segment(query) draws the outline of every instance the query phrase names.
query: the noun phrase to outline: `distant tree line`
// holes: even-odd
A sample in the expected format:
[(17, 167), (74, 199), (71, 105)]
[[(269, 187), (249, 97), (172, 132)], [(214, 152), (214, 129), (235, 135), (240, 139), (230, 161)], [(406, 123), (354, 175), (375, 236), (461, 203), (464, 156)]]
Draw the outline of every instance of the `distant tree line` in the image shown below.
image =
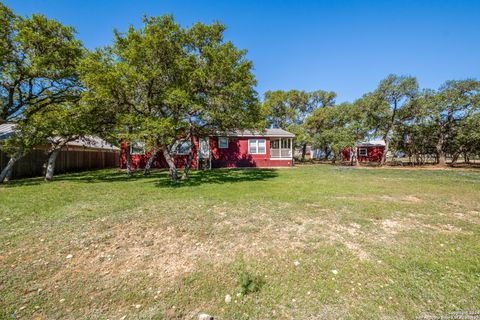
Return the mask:
[[(390, 75), (379, 83), (378, 88), (352, 103), (335, 104), (336, 93), (322, 90), (307, 92), (298, 90), (266, 92), (262, 104), (254, 88), (257, 83), (252, 72), (253, 64), (246, 57), (246, 51), (223, 39), (225, 27), (219, 23), (208, 25), (198, 22), (185, 29), (175, 22), (172, 16), (144, 17), (140, 28), (131, 27), (125, 32), (114, 31), (112, 44), (89, 52), (76, 37), (74, 29), (42, 15), (18, 16), (0, 1), (0, 123), (16, 122), (15, 133), (0, 146), (10, 159), (0, 174), (0, 183), (9, 177), (16, 162), (37, 146), (46, 144), (48, 159), (44, 165), (45, 181), (53, 179), (57, 154), (67, 143), (80, 137), (95, 135), (117, 144), (121, 141), (127, 146), (138, 140), (143, 140), (150, 155), (144, 174), (148, 175), (155, 155), (162, 154), (168, 164), (172, 180), (186, 179), (195, 149), (194, 138), (240, 129), (260, 129), (266, 126), (284, 128), (296, 134), (296, 147), (305, 155), (307, 144), (322, 149), (327, 157), (338, 159), (343, 148), (354, 147), (357, 142), (372, 137), (382, 137), (390, 154), (403, 153), (420, 164), (433, 155), (439, 165), (445, 165), (448, 154), (454, 162), (461, 157), (466, 160), (478, 155), (480, 148), (480, 83), (475, 80), (447, 81), (439, 90), (419, 90), (415, 77)], [(191, 142), (187, 166), (180, 176), (173, 160), (179, 140)], [(132, 175), (130, 148), (126, 147), (127, 175)]]
[(335, 92), (317, 91), (310, 93), (298, 90), (266, 92), (263, 107), (269, 125), (287, 129), (297, 134), (296, 142), (304, 159), (306, 145), (323, 150), (324, 157), (335, 161), (341, 158), (341, 151), (345, 148), (354, 148), (358, 142), (373, 138), (382, 139), (385, 143), (385, 150), (382, 165), (387, 161), (387, 156), (391, 155), (392, 160), (401, 155), (408, 157), (412, 163), (423, 164), (429, 159), (441, 166), (446, 166), (448, 155), (454, 164), (461, 156), (466, 162), (480, 155), (480, 82), (473, 79), (446, 82), (437, 90), (426, 89), (420, 91), (416, 78), (409, 76), (390, 75), (379, 83), (378, 87), (352, 103), (335, 104)]

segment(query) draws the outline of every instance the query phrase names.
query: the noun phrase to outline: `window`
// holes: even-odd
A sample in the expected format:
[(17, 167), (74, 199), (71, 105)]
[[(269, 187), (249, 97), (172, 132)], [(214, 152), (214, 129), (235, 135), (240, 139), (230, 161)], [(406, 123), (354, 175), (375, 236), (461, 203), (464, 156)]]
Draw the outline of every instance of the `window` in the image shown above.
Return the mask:
[(130, 144), (130, 154), (135, 155), (141, 155), (145, 154), (145, 142), (141, 141), (135, 141)]
[(290, 139), (282, 139), (281, 141), (281, 145), (282, 149), (289, 149), (290, 147)]
[(368, 153), (367, 148), (359, 148), (358, 151), (359, 156), (368, 156)]
[(219, 137), (218, 140), (218, 144), (220, 149), (227, 149), (229, 144), (229, 139), (226, 137)]
[(273, 149), (279, 149), (280, 147), (280, 140), (271, 140), (270, 143), (270, 148)]
[(249, 154), (266, 154), (266, 140), (264, 139), (250, 139), (248, 140), (249, 148)]
[(190, 153), (191, 149), (191, 141), (183, 140), (177, 140), (173, 146), (172, 149), (173, 153), (177, 155), (187, 155)]

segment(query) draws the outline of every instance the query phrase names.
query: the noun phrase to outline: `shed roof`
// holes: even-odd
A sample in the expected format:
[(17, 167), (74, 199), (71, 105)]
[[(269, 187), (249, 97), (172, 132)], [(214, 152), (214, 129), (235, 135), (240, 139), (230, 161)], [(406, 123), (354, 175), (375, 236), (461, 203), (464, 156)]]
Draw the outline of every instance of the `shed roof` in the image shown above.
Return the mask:
[(366, 141), (360, 142), (356, 145), (360, 147), (381, 146), (386, 146), (385, 141), (381, 140), (368, 140), (370, 141)]
[(223, 132), (216, 135), (218, 136), (241, 137), (279, 137), (294, 138), (295, 136), (294, 134), (279, 128), (268, 128), (263, 131), (259, 130), (237, 130), (229, 132)]

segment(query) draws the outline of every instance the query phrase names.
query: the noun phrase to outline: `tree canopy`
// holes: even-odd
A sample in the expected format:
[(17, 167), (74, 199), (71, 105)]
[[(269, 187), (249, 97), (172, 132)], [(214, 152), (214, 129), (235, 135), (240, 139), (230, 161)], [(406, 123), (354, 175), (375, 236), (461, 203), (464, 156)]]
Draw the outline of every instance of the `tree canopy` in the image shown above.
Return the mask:
[(119, 139), (129, 142), (141, 140), (156, 142), (170, 166), (172, 177), (176, 179), (176, 168), (171, 158), (178, 139), (190, 140), (195, 136), (207, 136), (216, 132), (258, 127), (261, 119), (260, 107), (254, 87), (256, 81), (251, 71), (253, 63), (245, 58), (246, 51), (237, 49), (231, 42), (223, 40), (224, 26), (219, 23), (208, 25), (197, 23), (189, 28), (184, 28), (174, 21), (172, 16), (144, 18), (143, 25), (139, 30), (131, 26), (126, 33), (115, 32), (114, 44), (91, 53), (83, 60), (80, 67), (82, 80), (88, 89), (84, 97), (89, 104), (106, 108), (106, 114), (111, 114), (116, 120), (116, 130)]
[(57, 21), (49, 19), (42, 15), (34, 15), (26, 18), (17, 16), (0, 1), (0, 124), (9, 121), (17, 121), (16, 134), (3, 146), (2, 150), (11, 156), (9, 162), (0, 174), (0, 183), (8, 176), (15, 162), (31, 150), (34, 145), (43, 143), (53, 133), (43, 130), (50, 127), (38, 124), (46, 124), (48, 117), (37, 117), (47, 109), (56, 105), (78, 103), (82, 89), (78, 76), (78, 63), (84, 52), (81, 43), (75, 37), (73, 28), (64, 26)]
[(74, 37), (74, 29), (63, 25), (42, 15), (33, 15), (29, 18), (20, 17), (16, 15), (2, 3), (0, 5), (0, 123), (20, 118), (24, 118), (29, 114), (36, 112), (49, 105), (62, 102), (78, 100), (80, 87), (77, 75), (77, 63), (83, 52), (81, 42)]

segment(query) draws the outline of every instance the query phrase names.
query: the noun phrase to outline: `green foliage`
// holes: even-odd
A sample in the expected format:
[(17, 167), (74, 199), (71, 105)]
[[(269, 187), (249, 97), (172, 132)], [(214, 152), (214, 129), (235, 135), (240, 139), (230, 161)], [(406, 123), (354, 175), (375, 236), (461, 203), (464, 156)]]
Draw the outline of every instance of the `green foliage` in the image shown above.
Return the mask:
[[(78, 78), (77, 69), (77, 64), (83, 53), (82, 45), (74, 36), (74, 29), (63, 25), (55, 20), (48, 19), (42, 15), (34, 15), (25, 18), (17, 16), (2, 3), (0, 5), (0, 124), (7, 121), (16, 121), (15, 133), (2, 146), (2, 150), (11, 156), (10, 164), (26, 154), (35, 146), (41, 144), (46, 144), (54, 139), (82, 133), (83, 122), (77, 122), (72, 107), (77, 105), (82, 88)], [(6, 166), (0, 175), (3, 182), (8, 170)]]
[(17, 16), (0, 2), (0, 114), (0, 123), (28, 116), (51, 104), (77, 100), (80, 88), (76, 68), (78, 60), (83, 54), (82, 44), (74, 36), (73, 28), (64, 26), (55, 20), (48, 19), (42, 15), (33, 15), (27, 18)]
[(411, 116), (411, 115), (404, 111), (411, 110), (408, 108), (413, 98), (417, 95), (418, 85), (415, 77), (390, 75), (380, 82), (376, 90), (362, 98), (363, 101), (359, 102), (362, 106), (364, 110), (368, 115), (369, 124), (368, 126), (374, 129), (374, 134), (383, 138), (387, 144), (390, 140), (396, 126), (400, 124)]
[(329, 106), (333, 105), (336, 95), (334, 92), (329, 92), (321, 90), (308, 93), (304, 91), (295, 90), (285, 91), (277, 90), (279, 91), (267, 91), (265, 94), (263, 106), (263, 112), (267, 120), (267, 125), (271, 127), (282, 128), (286, 128), (293, 125), (297, 126), (303, 123), (305, 117), (317, 108)]
[(245, 271), (246, 272), (243, 272), (238, 275), (239, 289), (241, 295), (246, 295), (252, 293), (254, 293), (260, 290), (263, 284), (263, 279), (257, 276), (251, 274)]
[(302, 159), (307, 145), (312, 143), (311, 128), (307, 127), (305, 121), (310, 114), (319, 108), (324, 108), (334, 105), (335, 101), (336, 93), (319, 90), (312, 92), (308, 92), (296, 90), (284, 91), (279, 90), (277, 91), (268, 91), (265, 93), (264, 102), (262, 106), (262, 110), (266, 121), (266, 125), (270, 127), (281, 128), (285, 129), (295, 134), (294, 145), (294, 149), (302, 149)]
[(368, 130), (366, 118), (366, 114), (362, 112), (358, 104), (343, 103), (339, 105), (316, 109), (305, 121), (305, 125), (310, 135), (310, 140), (314, 147), (321, 148), (327, 148), (334, 152), (334, 157), (339, 158), (342, 149), (346, 147), (353, 147), (359, 141), (366, 137)]
[(260, 290), (265, 283), (264, 279), (262, 277), (252, 273), (249, 269), (245, 260), (242, 255), (241, 257), (237, 257), (235, 264), (235, 270), (239, 287), (239, 292), (242, 296), (246, 295), (260, 291)]
[(115, 29), (113, 45), (87, 52), (76, 38), (74, 29), (39, 14), (21, 18), (0, 2), (0, 122), (18, 121), (17, 132), (11, 140), (2, 147), (5, 152), (24, 154), (36, 143), (52, 142), (54, 136), (61, 143), (82, 135), (95, 134), (112, 141), (124, 141), (144, 140), (149, 148), (158, 144), (160, 149), (172, 154), (172, 147), (178, 139), (187, 139), (240, 129), (261, 129), (265, 126), (283, 128), (296, 134), (295, 148), (306, 149), (307, 144), (332, 151), (338, 156), (342, 148), (353, 146), (359, 141), (372, 137), (385, 139), (386, 147), (418, 159), (426, 154), (435, 156), (439, 160), (449, 154), (456, 160), (462, 153), (464, 157), (479, 155), (480, 151), (478, 140), (478, 115), (480, 108), (480, 82), (473, 79), (446, 82), (439, 90), (419, 90), (416, 77), (388, 75), (375, 89), (353, 103), (335, 104), (336, 93), (320, 90), (309, 92), (299, 90), (281, 91), (267, 91), (261, 105), (254, 89), (256, 81), (252, 72), (253, 63), (246, 58), (246, 51), (236, 48), (232, 42), (224, 40), (225, 26), (217, 22), (209, 25), (198, 23), (183, 28), (171, 15), (143, 18), (141, 28), (130, 26), (124, 33)]
[(438, 90), (425, 90), (411, 103), (409, 112), (412, 117), (407, 121), (403, 121), (398, 129), (396, 140), (396, 148), (405, 152), (410, 156), (418, 158), (421, 163), (423, 155), (434, 155), (439, 162), (439, 157), (445, 157), (448, 152), (456, 160), (460, 153), (469, 153), (473, 155), (480, 153), (480, 149), (476, 143), (475, 134), (478, 130), (474, 127), (480, 107), (480, 82), (473, 80), (463, 80), (461, 81), (448, 81)]
[(207, 25), (198, 22), (189, 28), (184, 28), (174, 21), (172, 16), (167, 15), (160, 17), (145, 17), (141, 28), (130, 27), (126, 33), (115, 32), (115, 40), (112, 46), (97, 50), (87, 55), (80, 65), (81, 76), (88, 89), (84, 97), (85, 102), (103, 111), (104, 117), (113, 121), (119, 139), (130, 141), (139, 139), (151, 141), (158, 140), (161, 148), (169, 151), (177, 139), (187, 139), (194, 135), (206, 136), (215, 132), (258, 127), (260, 122), (260, 108), (254, 88), (256, 82), (251, 71), (253, 63), (245, 58), (246, 51), (237, 49), (231, 42), (223, 40), (224, 26), (218, 23)]
[(12, 136), (7, 139), (2, 145), (2, 151), (12, 156), (21, 157), (28, 153), (34, 146), (45, 142), (48, 137), (45, 132), (36, 126), (36, 121), (31, 122), (21, 121), (17, 125)]

